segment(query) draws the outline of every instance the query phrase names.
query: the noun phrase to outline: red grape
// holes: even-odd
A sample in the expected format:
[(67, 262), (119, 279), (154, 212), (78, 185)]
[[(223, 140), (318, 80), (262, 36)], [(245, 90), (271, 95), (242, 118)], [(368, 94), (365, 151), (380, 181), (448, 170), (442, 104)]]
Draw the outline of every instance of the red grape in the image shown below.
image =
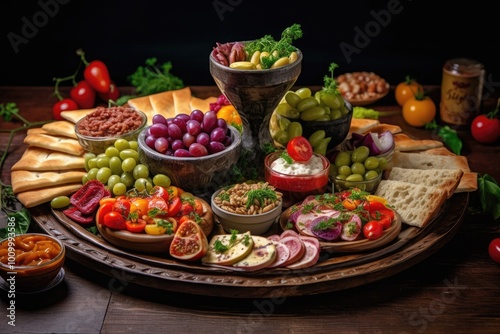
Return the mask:
[(169, 144), (166, 138), (164, 137), (160, 137), (156, 139), (154, 146), (157, 151), (161, 153), (165, 153), (169, 147)]
[(186, 122), (186, 129), (187, 133), (192, 134), (190, 135), (197, 136), (201, 131), (201, 123), (196, 120), (190, 120)]
[(186, 132), (186, 120), (185, 120), (181, 117), (175, 117), (172, 121), (173, 124), (175, 124), (181, 129), (182, 133)]
[(192, 111), (190, 115), (190, 119), (196, 120), (197, 121), (201, 123), (202, 122), (204, 117), (204, 113), (200, 110), (198, 109), (196, 109)]
[(175, 151), (179, 149), (186, 148), (186, 147), (181, 139), (176, 139), (171, 143), (170, 147)]
[(226, 132), (223, 128), (219, 127), (217, 127), (211, 131), (210, 136), (210, 140), (213, 141), (219, 142), (223, 142), (226, 136)]
[(181, 149), (174, 151), (174, 156), (177, 157), (192, 157), (191, 153), (188, 150), (184, 149)]
[(162, 123), (156, 123), (150, 126), (150, 134), (158, 138), (159, 137), (167, 137), (169, 134), (167, 125), (166, 125)]
[(217, 124), (217, 116), (215, 111), (207, 111), (204, 115), (204, 116), (202, 124), (203, 129), (207, 132), (211, 132), (215, 127)]
[(196, 138), (196, 143), (198, 143), (204, 146), (207, 146), (209, 144), (210, 140), (210, 135), (205, 132), (201, 132)]
[(185, 146), (188, 147), (193, 143), (196, 141), (196, 137), (186, 132), (186, 133), (183, 134), (183, 138), (182, 139)]
[(167, 121), (165, 117), (161, 114), (155, 114), (152, 119), (152, 123), (155, 124), (159, 123), (167, 125)]
[(197, 157), (205, 156), (208, 155), (208, 152), (206, 147), (199, 143), (193, 143), (189, 148), (189, 152), (192, 156)]
[(222, 142), (213, 141), (211, 142), (210, 142), (207, 148), (209, 153), (212, 154), (217, 153), (224, 150), (225, 148), (224, 144), (220, 143)]
[(173, 139), (181, 139), (183, 134), (183, 133), (180, 127), (176, 124), (173, 123), (168, 125), (168, 135)]

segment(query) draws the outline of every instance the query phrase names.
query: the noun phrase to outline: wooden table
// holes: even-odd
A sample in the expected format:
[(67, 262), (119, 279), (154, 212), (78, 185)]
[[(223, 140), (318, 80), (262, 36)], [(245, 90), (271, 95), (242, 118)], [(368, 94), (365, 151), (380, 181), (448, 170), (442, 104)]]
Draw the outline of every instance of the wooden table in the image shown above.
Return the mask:
[[(0, 333), (101, 333), (144, 332), (189, 333), (242, 333), (265, 332), (286, 333), (327, 332), (374, 333), (497, 333), (500, 328), (500, 266), (489, 258), (487, 250), (490, 240), (500, 236), (500, 224), (487, 215), (476, 213), (479, 206), (478, 193), (470, 193), (469, 207), (457, 234), (436, 252), (405, 270), (383, 279), (350, 289), (298, 297), (266, 298), (223, 298), (154, 289), (135, 284), (125, 277), (106, 275), (68, 259), (65, 265), (65, 280), (52, 290), (34, 295), (17, 295), (12, 299), (2, 290), (1, 299), (1, 314), (5, 314), (10, 303), (15, 300), (15, 311), (8, 313), (15, 315), (15, 327), (10, 326), (5, 315), (0, 322)], [(53, 100), (51, 96), (52, 87), (0, 87), (0, 103), (16, 102), (23, 116), (32, 122), (50, 119)], [(475, 142), (469, 133), (459, 133), (464, 143), (463, 154), (468, 158), (471, 169), (482, 174), (489, 174), (500, 182), (500, 169), (498, 165), (500, 149), (498, 145), (482, 145)], [(20, 158), (26, 147), (22, 142), (25, 132), (16, 135), (1, 174), (3, 183), (10, 184), (10, 167)], [(401, 115), (397, 114), (380, 120), (400, 125), (405, 132), (418, 138), (435, 138), (430, 131), (408, 127), (403, 121)], [(192, 87), (193, 94), (200, 97), (217, 96), (220, 92), (214, 87)], [(376, 104), (378, 110), (401, 110), (395, 104), (392, 93)], [(439, 87), (427, 87), (430, 96), (437, 102), (439, 98)], [(4, 130), (18, 127), (20, 123), (2, 121), (0, 128)], [(8, 133), (2, 132), (0, 136), (0, 150), (4, 150)], [(491, 108), (497, 102), (493, 97), (484, 102), (484, 108)], [(33, 223), (31, 229), (36, 230), (38, 225)]]

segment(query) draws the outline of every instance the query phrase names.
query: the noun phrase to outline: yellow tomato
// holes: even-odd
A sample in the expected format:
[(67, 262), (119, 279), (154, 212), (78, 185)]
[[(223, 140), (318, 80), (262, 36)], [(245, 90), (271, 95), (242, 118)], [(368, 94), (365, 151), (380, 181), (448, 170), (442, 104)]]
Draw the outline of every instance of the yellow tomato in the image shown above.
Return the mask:
[(419, 93), (423, 92), (423, 88), (416, 80), (411, 78), (410, 76), (406, 76), (405, 81), (401, 82), (396, 86), (395, 91), (395, 98), (399, 106), (403, 107), (405, 102)]
[(171, 234), (175, 233), (175, 232), (177, 228), (177, 223), (175, 219), (170, 219), (154, 218), (154, 223), (149, 223), (146, 225), (144, 230), (146, 234), (153, 235)]
[(233, 126), (241, 132), (242, 130), (242, 120), (238, 112), (234, 106), (232, 105), (225, 105), (220, 108), (217, 112), (217, 117), (226, 120), (227, 124)]
[(436, 112), (436, 106), (434, 102), (431, 98), (424, 96), (426, 97), (414, 97), (405, 102), (403, 106), (402, 113), (403, 118), (407, 124), (416, 127), (421, 127), (430, 122), (435, 118)]

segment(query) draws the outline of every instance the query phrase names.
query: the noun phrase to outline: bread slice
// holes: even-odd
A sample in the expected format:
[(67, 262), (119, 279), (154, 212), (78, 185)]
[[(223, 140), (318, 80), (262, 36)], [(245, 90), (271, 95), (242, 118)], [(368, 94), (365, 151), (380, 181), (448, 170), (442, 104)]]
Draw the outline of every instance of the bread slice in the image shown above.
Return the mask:
[(75, 124), (69, 121), (65, 120), (60, 120), (62, 121), (56, 121), (44, 124), (42, 128), (47, 134), (52, 135), (66, 137), (70, 138), (77, 139), (77, 137), (75, 131)]
[(63, 171), (84, 169), (84, 164), (85, 160), (83, 155), (79, 156), (68, 154), (34, 146), (28, 146), (28, 147), (20, 159), (12, 166), (11, 171), (19, 171), (23, 170), (32, 171)]
[(412, 151), (428, 150), (429, 149), (442, 147), (445, 145), (441, 141), (426, 139), (422, 139), (420, 140), (411, 138), (411, 137), (404, 133), (398, 133), (393, 136), (395, 143), (395, 151), (401, 151), (405, 152)]
[(374, 119), (370, 119), (352, 118), (351, 120), (349, 133), (366, 133), (380, 124), (379, 120)]
[(454, 193), (464, 173), (461, 169), (419, 169), (407, 168), (393, 167), (388, 176), (389, 180), (403, 181), (428, 186), (432, 186), (446, 190), (447, 198), (450, 198)]
[(24, 143), (28, 145), (35, 146), (72, 155), (81, 156), (85, 153), (85, 149), (81, 146), (77, 139), (67, 137), (55, 136), (47, 134), (35, 134), (28, 134), (24, 139)]
[(190, 105), (191, 97), (191, 91), (189, 87), (186, 87), (181, 89), (173, 91), (173, 98), (175, 109), (175, 115), (173, 116), (180, 114), (185, 114), (189, 115), (190, 114), (192, 110)]
[(87, 115), (95, 111), (95, 107), (91, 109), (81, 109), (61, 112), (61, 117), (71, 122), (76, 124), (78, 121)]
[(401, 152), (395, 151), (393, 155), (391, 163), (392, 167), (411, 168), (420, 169), (460, 169), (465, 172), (470, 172), (470, 170), (466, 156), (459, 156), (455, 155), (451, 156), (426, 154), (422, 154), (414, 152)]
[(422, 228), (426, 226), (438, 212), (440, 208), (447, 199), (447, 194), (445, 190), (432, 186), (428, 186), (401, 181), (389, 180), (382, 180), (377, 188), (375, 195), (380, 196), (386, 199), (394, 209), (402, 217), (402, 222), (408, 225)]
[(30, 208), (44, 203), (50, 202), (54, 198), (60, 196), (69, 196), (75, 192), (82, 187), (82, 183), (80, 181), (79, 183), (75, 183), (60, 185), (53, 186), (45, 188), (32, 190), (21, 192), (16, 195), (18, 199), (26, 208)]
[(61, 171), (52, 172), (52, 171), (43, 172), (29, 171), (24, 170), (14, 171), (11, 172), (11, 179), (12, 189), (15, 194), (26, 191), (66, 184), (82, 182), (82, 178), (87, 172), (83, 169), (79, 170)]

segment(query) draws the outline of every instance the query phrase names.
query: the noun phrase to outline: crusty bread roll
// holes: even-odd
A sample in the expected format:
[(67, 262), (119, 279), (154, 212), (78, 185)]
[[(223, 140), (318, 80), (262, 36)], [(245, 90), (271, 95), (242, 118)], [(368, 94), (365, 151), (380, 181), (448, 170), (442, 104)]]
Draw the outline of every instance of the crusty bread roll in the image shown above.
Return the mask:
[(389, 180), (382, 180), (377, 188), (375, 195), (385, 198), (395, 210), (402, 217), (402, 222), (408, 225), (422, 228), (426, 226), (438, 212), (440, 208), (448, 198), (445, 190), (432, 186), (428, 186), (401, 181)]
[(428, 186), (432, 186), (446, 190), (447, 198), (450, 198), (454, 193), (459, 184), (464, 172), (460, 169), (421, 169), (407, 168), (393, 167), (388, 176), (387, 179), (391, 180), (402, 181)]

